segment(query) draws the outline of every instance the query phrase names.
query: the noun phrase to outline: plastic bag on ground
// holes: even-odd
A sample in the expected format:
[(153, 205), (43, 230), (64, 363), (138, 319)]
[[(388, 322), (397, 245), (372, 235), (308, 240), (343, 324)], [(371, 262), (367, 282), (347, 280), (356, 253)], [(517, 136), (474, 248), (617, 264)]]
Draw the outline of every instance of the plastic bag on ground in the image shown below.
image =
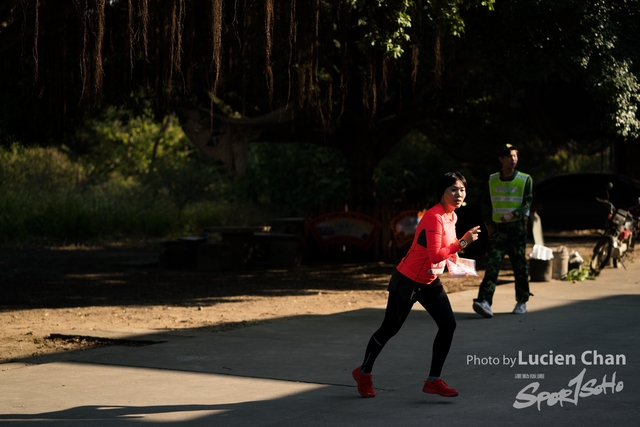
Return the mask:
[(569, 261), (570, 265), (572, 263), (582, 264), (584, 261), (583, 259), (577, 251), (573, 251), (569, 256)]
[(550, 260), (554, 258), (552, 249), (541, 245), (533, 245), (533, 248), (529, 258), (534, 259), (546, 261)]

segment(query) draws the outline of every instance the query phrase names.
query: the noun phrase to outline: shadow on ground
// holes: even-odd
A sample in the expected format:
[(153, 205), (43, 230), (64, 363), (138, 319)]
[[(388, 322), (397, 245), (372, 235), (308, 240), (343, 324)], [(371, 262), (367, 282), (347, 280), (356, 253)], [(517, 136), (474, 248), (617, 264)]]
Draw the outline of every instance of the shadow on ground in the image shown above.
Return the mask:
[[(639, 390), (632, 378), (638, 378), (640, 352), (637, 342), (640, 324), (635, 318), (639, 295), (621, 295), (592, 301), (588, 300), (530, 313), (526, 317), (502, 316), (492, 319), (492, 332), (486, 330), (487, 321), (470, 314), (460, 314), (456, 340), (447, 362), (447, 379), (461, 390), (461, 396), (453, 400), (421, 394), (420, 387), (425, 366), (415, 364), (416, 357), (429, 351), (428, 341), (414, 339), (420, 335), (430, 342), (436, 328), (424, 312), (413, 313), (403, 331), (389, 343), (377, 364), (378, 396), (374, 399), (359, 399), (348, 371), (361, 357), (366, 340), (383, 312), (379, 309), (369, 309), (329, 316), (310, 316), (295, 323), (281, 322), (209, 337), (126, 351), (110, 349), (67, 356), (80, 372), (90, 372), (92, 364), (109, 365), (113, 372), (104, 374), (124, 390), (130, 390), (136, 383), (137, 391), (154, 394), (154, 405), (114, 404), (127, 398), (114, 396), (89, 398), (92, 404), (71, 404), (56, 411), (25, 414), (18, 410), (0, 415), (0, 423), (14, 422), (26, 426), (61, 426), (76, 422), (90, 422), (92, 426), (176, 425), (193, 426), (209, 425), (242, 426), (250, 425), (309, 426), (395, 425), (400, 418), (403, 425), (445, 424), (452, 426), (512, 426), (516, 418), (518, 426), (562, 425), (637, 425)], [(534, 380), (518, 379), (517, 374), (536, 374), (543, 391), (555, 391), (571, 388), (571, 381), (586, 367), (585, 381), (604, 382), (615, 373), (625, 388), (605, 393), (581, 393), (573, 402), (543, 401), (539, 410), (535, 405), (516, 410), (513, 405), (519, 392)], [(467, 355), (493, 356), (500, 355), (517, 356), (519, 350), (525, 354), (577, 354), (576, 364), (545, 366), (469, 365)], [(197, 404), (176, 404), (170, 392), (160, 393), (151, 389), (153, 381), (175, 382), (175, 387), (219, 388), (217, 397), (197, 397)], [(257, 379), (288, 390), (285, 397), (249, 396), (241, 391), (258, 390), (244, 387)], [(580, 354), (597, 352), (624, 354), (628, 363), (616, 365), (581, 362)], [(179, 385), (178, 371), (200, 374), (185, 385)], [(137, 384), (133, 367), (145, 369), (139, 374), (152, 384)], [(484, 410), (490, 410), (490, 417), (477, 417)], [(131, 376), (123, 375), (118, 369), (131, 370)]]
[[(137, 247), (112, 246), (93, 248), (0, 248), (0, 282), (3, 288), (0, 310), (28, 308), (55, 308), (127, 305), (212, 305), (221, 299), (237, 296), (264, 296), (304, 295), (321, 291), (364, 290), (383, 290), (395, 265), (384, 263), (356, 263), (310, 264), (295, 268), (274, 269), (252, 268), (245, 271), (212, 272), (193, 270), (171, 270), (158, 268), (159, 246), (145, 245)], [(561, 246), (591, 248), (598, 239), (597, 233), (593, 231), (588, 233), (566, 232), (545, 235), (545, 245), (552, 247)], [(479, 270), (484, 270), (484, 256), (477, 260)], [(506, 257), (502, 267), (511, 269)], [(511, 283), (501, 279), (499, 284)]]
[(321, 290), (383, 290), (394, 266), (383, 263), (307, 265), (291, 269), (265, 269), (255, 268), (244, 271), (206, 272), (195, 270), (170, 270), (158, 268), (157, 255), (151, 247), (138, 248), (108, 248), (67, 250), (54, 248), (44, 249), (14, 249), (0, 248), (0, 281), (3, 285), (0, 310), (27, 308), (54, 308), (125, 305), (213, 305), (219, 299), (243, 295), (264, 296), (303, 295)]

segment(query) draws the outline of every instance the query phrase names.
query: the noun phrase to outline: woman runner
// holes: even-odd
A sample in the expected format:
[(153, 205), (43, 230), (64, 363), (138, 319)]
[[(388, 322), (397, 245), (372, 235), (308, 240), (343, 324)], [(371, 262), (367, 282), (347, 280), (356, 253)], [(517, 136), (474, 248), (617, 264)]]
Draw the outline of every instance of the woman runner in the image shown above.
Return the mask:
[(419, 302), (436, 322), (438, 329), (433, 345), (431, 365), (429, 375), (423, 387), (423, 392), (449, 397), (458, 396), (458, 391), (448, 386), (440, 377), (441, 371), (449, 351), (456, 326), (456, 322), (449, 300), (438, 276), (443, 273), (447, 258), (457, 261), (458, 257), (457, 252), (478, 239), (480, 225), (470, 229), (461, 239), (457, 240), (455, 226), (457, 217), (453, 210), (461, 206), (466, 196), (466, 181), (463, 175), (458, 172), (445, 173), (438, 181), (436, 190), (440, 202), (427, 211), (418, 224), (412, 245), (391, 276), (388, 288), (389, 294), (384, 318), (382, 324), (369, 340), (362, 365), (355, 369), (352, 374), (358, 385), (358, 393), (364, 397), (375, 397), (376, 393), (373, 388), (372, 373), (374, 363), (384, 346), (400, 329), (410, 312), (414, 303)]

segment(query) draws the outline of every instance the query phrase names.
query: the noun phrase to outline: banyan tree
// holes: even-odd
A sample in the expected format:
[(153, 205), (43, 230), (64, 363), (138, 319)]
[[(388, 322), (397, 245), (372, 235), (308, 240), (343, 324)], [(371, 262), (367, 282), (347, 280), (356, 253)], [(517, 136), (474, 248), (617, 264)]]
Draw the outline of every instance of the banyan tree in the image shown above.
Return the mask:
[[(247, 141), (310, 142), (341, 150), (349, 166), (353, 201), (366, 201), (373, 196), (373, 170), (390, 149), (414, 127), (430, 104), (436, 102), (444, 64), (443, 45), (464, 26), (458, 8), (461, 1), (393, 0), (0, 0), (0, 53), (11, 60), (2, 73), (13, 76), (23, 92), (26, 86), (33, 96), (30, 117), (21, 121), (25, 126), (46, 127), (50, 135), (63, 136), (78, 118), (102, 101), (117, 102), (137, 90), (152, 97), (158, 116), (177, 111), (187, 135), (201, 151), (224, 162), (240, 174), (246, 166), (244, 154)], [(475, 6), (466, 1), (468, 7), (481, 7), (492, 2), (477, 1)]]
[[(640, 127), (637, 115), (638, 89), (637, 0), (611, 2), (539, 1), (497, 3), (487, 0), (0, 0), (0, 91), (2, 114), (0, 132), (20, 134), (18, 127), (29, 129), (32, 136), (63, 139), (80, 119), (104, 102), (119, 104), (135, 93), (150, 99), (158, 118), (177, 113), (187, 136), (203, 153), (222, 162), (240, 174), (246, 166), (246, 144), (252, 141), (309, 142), (341, 150), (349, 168), (352, 202), (372, 200), (374, 168), (413, 128), (441, 135), (444, 149), (450, 149), (458, 137), (457, 150), (471, 157), (478, 152), (481, 128), (511, 128), (520, 134), (523, 127), (548, 151), (560, 146), (593, 147), (612, 139), (637, 142)], [(461, 123), (473, 123), (461, 138)], [(579, 111), (582, 117), (568, 118), (566, 111)], [(473, 37), (463, 36), (470, 24), (474, 26)], [(484, 134), (484, 141), (495, 141), (494, 134)]]

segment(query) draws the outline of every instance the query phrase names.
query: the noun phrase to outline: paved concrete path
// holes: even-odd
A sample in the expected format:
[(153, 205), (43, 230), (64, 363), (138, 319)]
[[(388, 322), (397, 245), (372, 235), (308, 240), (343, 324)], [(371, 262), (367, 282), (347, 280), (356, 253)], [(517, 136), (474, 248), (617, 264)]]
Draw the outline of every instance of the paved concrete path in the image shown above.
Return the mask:
[[(606, 269), (596, 281), (532, 283), (533, 298), (528, 302), (529, 313), (521, 316), (509, 314), (515, 305), (513, 284), (499, 285), (494, 302), (495, 318), (483, 319), (470, 310), (475, 291), (466, 291), (449, 295), (459, 324), (442, 378), (461, 392), (459, 397), (449, 399), (420, 392), (430, 363), (430, 349), (436, 329), (430, 317), (416, 306), (399, 335), (389, 342), (375, 365), (374, 382), (378, 395), (373, 399), (359, 398), (350, 371), (361, 362), (366, 342), (382, 320), (383, 306), (331, 315), (296, 317), (222, 333), (185, 332), (144, 337), (165, 342), (142, 347), (109, 347), (30, 359), (22, 363), (0, 364), (0, 424), (15, 426), (252, 426), (577, 426), (640, 426), (640, 262), (623, 269)], [(525, 407), (516, 410), (516, 401)]]

